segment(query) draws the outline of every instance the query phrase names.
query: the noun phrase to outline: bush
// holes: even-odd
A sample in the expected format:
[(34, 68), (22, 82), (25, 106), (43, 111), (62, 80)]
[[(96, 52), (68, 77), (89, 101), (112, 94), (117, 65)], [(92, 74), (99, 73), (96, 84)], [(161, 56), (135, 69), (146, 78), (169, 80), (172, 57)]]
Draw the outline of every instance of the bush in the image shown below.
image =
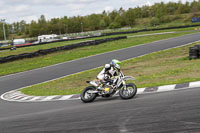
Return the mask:
[(181, 15), (174, 15), (170, 17), (170, 21), (173, 21), (182, 19)]
[(168, 16), (162, 16), (160, 19), (160, 23), (166, 23), (170, 22), (170, 17)]
[(112, 29), (121, 28), (121, 25), (119, 23), (115, 22), (114, 22), (109, 25), (109, 29)]
[(189, 15), (185, 17), (183, 21), (186, 22), (191, 22), (193, 15)]
[(151, 19), (150, 22), (150, 26), (155, 26), (160, 24), (160, 22), (158, 18), (156, 17), (155, 17)]
[(22, 32), (18, 32), (17, 35), (20, 36), (22, 35)]

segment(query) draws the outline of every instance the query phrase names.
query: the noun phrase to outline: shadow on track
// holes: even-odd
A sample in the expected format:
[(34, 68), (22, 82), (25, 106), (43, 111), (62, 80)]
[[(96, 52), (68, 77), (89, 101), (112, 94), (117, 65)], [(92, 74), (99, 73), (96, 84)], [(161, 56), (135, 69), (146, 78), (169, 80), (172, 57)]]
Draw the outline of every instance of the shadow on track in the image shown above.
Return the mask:
[[(94, 102), (98, 103), (105, 102), (118, 101), (127, 101), (134, 100), (138, 98), (137, 94), (136, 96), (131, 99), (129, 99), (125, 100), (120, 98), (120, 96), (115, 96), (106, 98), (102, 97), (98, 97), (92, 102), (90, 103), (96, 103)], [(83, 103), (81, 100), (79, 101), (82, 103)], [(88, 104), (87, 102), (86, 104)]]

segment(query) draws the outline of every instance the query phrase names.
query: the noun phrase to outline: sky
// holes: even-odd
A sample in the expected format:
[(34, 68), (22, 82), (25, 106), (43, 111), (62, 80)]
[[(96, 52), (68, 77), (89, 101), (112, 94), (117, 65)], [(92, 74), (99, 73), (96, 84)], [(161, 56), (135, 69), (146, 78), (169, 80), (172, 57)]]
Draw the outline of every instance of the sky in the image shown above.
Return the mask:
[[(106, 11), (119, 10), (121, 6), (124, 9), (133, 8), (139, 6), (148, 5), (152, 5), (155, 3), (161, 2), (162, 1), (166, 3), (171, 1), (172, 2), (177, 2), (181, 0), (1, 0), (0, 1), (0, 19), (6, 19), (7, 24), (8, 23), (19, 22), (19, 21), (24, 20), (28, 23), (30, 23), (32, 19), (33, 20), (38, 20), (38, 19), (42, 14), (45, 15), (46, 19), (48, 20), (52, 18), (58, 18), (66, 16), (70, 17), (75, 16), (82, 16), (89, 15), (93, 13), (102, 13), (102, 11)], [(180, 1), (184, 3), (184, 2), (188, 1), (190, 2), (194, 0), (182, 0)]]

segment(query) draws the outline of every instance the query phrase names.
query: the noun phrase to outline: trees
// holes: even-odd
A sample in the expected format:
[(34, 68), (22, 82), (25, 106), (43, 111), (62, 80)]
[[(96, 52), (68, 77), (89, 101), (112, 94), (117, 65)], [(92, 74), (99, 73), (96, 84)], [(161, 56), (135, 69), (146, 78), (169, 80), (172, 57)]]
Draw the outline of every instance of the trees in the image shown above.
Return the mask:
[[(61, 18), (53, 18), (49, 20), (46, 20), (45, 16), (41, 15), (38, 21), (32, 21), (29, 25), (23, 20), (19, 22), (15, 22), (11, 24), (6, 24), (6, 33), (9, 34), (26, 35), (32, 37), (44, 34), (59, 34), (72, 33), (84, 31), (88, 31), (95, 30), (111, 28), (118, 28), (122, 27), (127, 26), (133, 27), (136, 23), (136, 19), (146, 18), (150, 18), (149, 25), (156, 25), (174, 20), (180, 19), (180, 14), (189, 13), (193, 13), (193, 15), (188, 16), (186, 20), (189, 21), (193, 16), (198, 17), (197, 12), (200, 12), (200, 0), (196, 1), (183, 3), (180, 1), (177, 3), (173, 2), (165, 3), (164, 2), (156, 3), (151, 6), (145, 5), (140, 7), (130, 8), (128, 10), (124, 10), (122, 7), (118, 10), (114, 10), (111, 12), (106, 12), (105, 10), (99, 14), (93, 14), (85, 16), (79, 16), (69, 17), (65, 16)], [(3, 39), (3, 32), (1, 31), (2, 27), (2, 23), (0, 23), (0, 39)], [(174, 16), (169, 16), (170, 15), (176, 15)]]
[(135, 15), (136, 17), (134, 10), (131, 8), (130, 7), (126, 13), (126, 24), (130, 26), (131, 27), (133, 27), (135, 25), (136, 21), (135, 20)]
[(191, 8), (190, 7), (189, 2), (186, 2), (184, 5), (180, 0), (179, 3), (176, 4), (178, 5), (177, 8), (176, 14), (178, 14), (189, 13)]
[(30, 26), (30, 36), (33, 37), (38, 36), (40, 32), (40, 29), (38, 28), (40, 28), (36, 21), (32, 20)]
[[(144, 18), (151, 16), (150, 15), (150, 7), (148, 6), (144, 6), (140, 9), (142, 10), (137, 10), (141, 12), (141, 17)], [(137, 13), (136, 14), (137, 16)]]
[(191, 13), (194, 13), (200, 11), (200, 1), (193, 1), (191, 4), (191, 11), (190, 9)]
[(69, 20), (67, 16), (63, 16), (65, 17), (61, 18), (61, 21), (63, 25), (63, 32), (64, 34), (69, 33), (68, 29), (69, 25)]
[(100, 26), (101, 16), (100, 14), (93, 14), (88, 16), (89, 29), (92, 30), (98, 30)]
[(49, 32), (47, 33), (52, 34), (61, 34), (62, 32), (62, 28), (63, 26), (61, 20), (58, 18), (54, 18), (50, 20), (48, 26), (48, 28)]
[(39, 33), (40, 35), (45, 34), (47, 34), (47, 23), (44, 15), (41, 15), (38, 21), (39, 29), (40, 30)]

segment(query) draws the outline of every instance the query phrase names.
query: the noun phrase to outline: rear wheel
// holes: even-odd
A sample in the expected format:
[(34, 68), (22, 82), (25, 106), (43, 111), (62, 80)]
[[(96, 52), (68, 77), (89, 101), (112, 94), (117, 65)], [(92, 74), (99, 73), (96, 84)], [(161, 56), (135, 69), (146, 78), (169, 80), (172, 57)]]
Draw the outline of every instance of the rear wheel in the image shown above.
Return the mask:
[(129, 99), (133, 98), (136, 94), (137, 92), (137, 88), (135, 84), (131, 83), (126, 85), (126, 89), (122, 88), (121, 90), (120, 88), (119, 94), (122, 99)]
[(88, 87), (87, 87), (82, 91), (81, 96), (81, 100), (85, 103), (91, 102), (94, 101), (97, 96), (97, 94), (95, 93), (90, 93), (88, 92), (92, 90), (96, 90), (97, 89), (93, 86), (90, 86)]

